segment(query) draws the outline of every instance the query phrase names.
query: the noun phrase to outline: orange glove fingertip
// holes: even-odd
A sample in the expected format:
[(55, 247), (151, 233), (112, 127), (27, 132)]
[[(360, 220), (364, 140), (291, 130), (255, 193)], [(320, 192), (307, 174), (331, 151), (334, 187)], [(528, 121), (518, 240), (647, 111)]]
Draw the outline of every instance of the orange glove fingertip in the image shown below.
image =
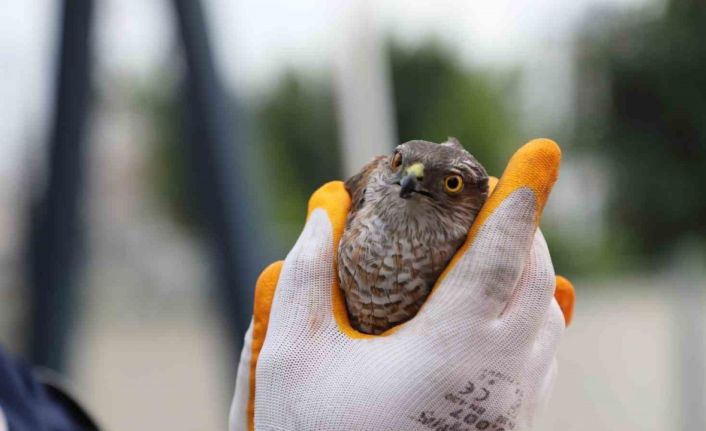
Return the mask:
[(571, 282), (563, 276), (556, 276), (556, 283), (555, 298), (561, 309), (564, 316), (566, 328), (570, 325), (572, 321), (575, 302), (575, 291)]

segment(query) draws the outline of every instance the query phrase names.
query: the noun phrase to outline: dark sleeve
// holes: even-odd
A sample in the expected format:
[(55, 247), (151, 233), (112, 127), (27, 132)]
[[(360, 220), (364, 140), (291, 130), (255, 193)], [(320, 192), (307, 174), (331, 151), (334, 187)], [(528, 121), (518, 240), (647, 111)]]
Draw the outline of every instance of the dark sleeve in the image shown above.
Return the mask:
[(0, 404), (9, 426), (9, 431), (93, 431), (98, 429), (91, 419), (80, 406), (65, 391), (39, 377), (23, 362), (11, 356), (0, 346)]

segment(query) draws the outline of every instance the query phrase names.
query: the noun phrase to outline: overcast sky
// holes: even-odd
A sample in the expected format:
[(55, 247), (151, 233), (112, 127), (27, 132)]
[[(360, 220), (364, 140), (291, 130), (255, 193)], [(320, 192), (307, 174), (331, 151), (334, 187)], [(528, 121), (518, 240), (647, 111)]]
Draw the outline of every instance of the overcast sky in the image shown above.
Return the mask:
[[(532, 74), (544, 76), (547, 64), (567, 64), (565, 48), (575, 25), (589, 7), (605, 4), (627, 7), (638, 6), (652, 0), (503, 0), (483, 1), (461, 0), (385, 0), (366, 2), (381, 33), (392, 33), (405, 42), (413, 43), (432, 34), (447, 41), (464, 61), (484, 65), (511, 65), (526, 68)], [(353, 7), (351, 0), (205, 0), (220, 70), (227, 83), (246, 92), (255, 92), (263, 87), (287, 65), (315, 70), (330, 67), (340, 36), (341, 23)], [(14, 177), (21, 165), (23, 148), (30, 141), (40, 141), (46, 133), (44, 121), (49, 105), (55, 58), (58, 9), (60, 2), (49, 0), (5, 1), (0, 11), (0, 101), (0, 179)], [(97, 2), (96, 53), (102, 76), (130, 75), (139, 79), (147, 77), (173, 53), (173, 30), (170, 3), (164, 0), (103, 0)], [(535, 88), (543, 89), (541, 82)]]

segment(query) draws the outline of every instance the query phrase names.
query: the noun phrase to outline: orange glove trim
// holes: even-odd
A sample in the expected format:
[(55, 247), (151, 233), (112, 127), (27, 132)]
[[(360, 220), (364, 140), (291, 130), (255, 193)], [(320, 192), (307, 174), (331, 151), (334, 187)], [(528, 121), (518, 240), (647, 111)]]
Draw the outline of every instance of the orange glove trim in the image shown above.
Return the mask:
[(445, 277), (471, 245), (475, 237), (485, 222), (510, 194), (521, 188), (528, 187), (533, 191), (537, 200), (536, 205), (535, 225), (538, 225), (550, 191), (557, 180), (561, 156), (561, 152), (558, 146), (554, 141), (547, 139), (536, 139), (521, 147), (511, 158), (502, 177), (497, 183), (491, 180), (492, 192), (480, 212), (469, 232), (467, 239), (453, 258), (436, 283), (435, 288)]
[(253, 322), (251, 352), (249, 376), (249, 395), (247, 408), (248, 424), (248, 430), (254, 431), (255, 390), (256, 364), (266, 336), (272, 302), (283, 264), (283, 261), (278, 261), (268, 266), (261, 274), (258, 279), (256, 284), (253, 317)]
[(486, 221), (508, 196), (519, 189), (528, 187), (534, 192), (536, 200), (535, 226), (538, 226), (542, 213), (550, 192), (558, 177), (561, 155), (560, 147), (553, 141), (548, 139), (535, 139), (521, 147), (511, 158), (499, 182), (490, 181), (489, 185), (492, 191), (473, 224), (466, 240), (454, 256), (433, 287), (430, 296), (434, 294), (440, 284), (472, 244), (476, 236)]
[(561, 276), (556, 276), (556, 284), (555, 297), (562, 311), (565, 320), (565, 324), (567, 327), (571, 324), (575, 302), (575, 291), (571, 282), (567, 279)]
[[(344, 229), (347, 216), (350, 209), (351, 201), (342, 181), (332, 181), (319, 188), (312, 196), (309, 202), (307, 219), (315, 209), (321, 208), (326, 211), (332, 226), (333, 234), (334, 257), (333, 262), (335, 275), (337, 273), (337, 261), (338, 245)], [(351, 326), (345, 302), (344, 294), (339, 284), (338, 277), (336, 277), (332, 288), (332, 305), (334, 317), (341, 332), (352, 338), (361, 339), (374, 337), (373, 335), (361, 333)], [(392, 328), (381, 335), (383, 336), (396, 329)]]
[[(575, 300), (575, 292), (572, 283), (565, 277), (558, 275), (556, 277), (555, 298), (561, 309), (565, 320), (565, 325), (566, 327), (570, 326), (572, 319)], [(492, 195), (498, 183), (498, 178), (490, 176), (489, 181), (489, 194)]]

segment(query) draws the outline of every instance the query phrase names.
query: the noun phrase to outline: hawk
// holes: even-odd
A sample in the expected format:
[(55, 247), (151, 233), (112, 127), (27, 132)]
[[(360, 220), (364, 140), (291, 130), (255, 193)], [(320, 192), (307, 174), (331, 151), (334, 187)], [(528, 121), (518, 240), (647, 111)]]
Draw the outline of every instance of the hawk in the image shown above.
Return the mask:
[(351, 197), (351, 207), (338, 250), (338, 273), (352, 326), (359, 331), (370, 334), (378, 334), (413, 317), (426, 299), (436, 280), (465, 239), (469, 229), (488, 195), (488, 176), (484, 167), (453, 137), (440, 144), (419, 140), (410, 141), (397, 146), (392, 155), (376, 157), (359, 172), (344, 183)]

